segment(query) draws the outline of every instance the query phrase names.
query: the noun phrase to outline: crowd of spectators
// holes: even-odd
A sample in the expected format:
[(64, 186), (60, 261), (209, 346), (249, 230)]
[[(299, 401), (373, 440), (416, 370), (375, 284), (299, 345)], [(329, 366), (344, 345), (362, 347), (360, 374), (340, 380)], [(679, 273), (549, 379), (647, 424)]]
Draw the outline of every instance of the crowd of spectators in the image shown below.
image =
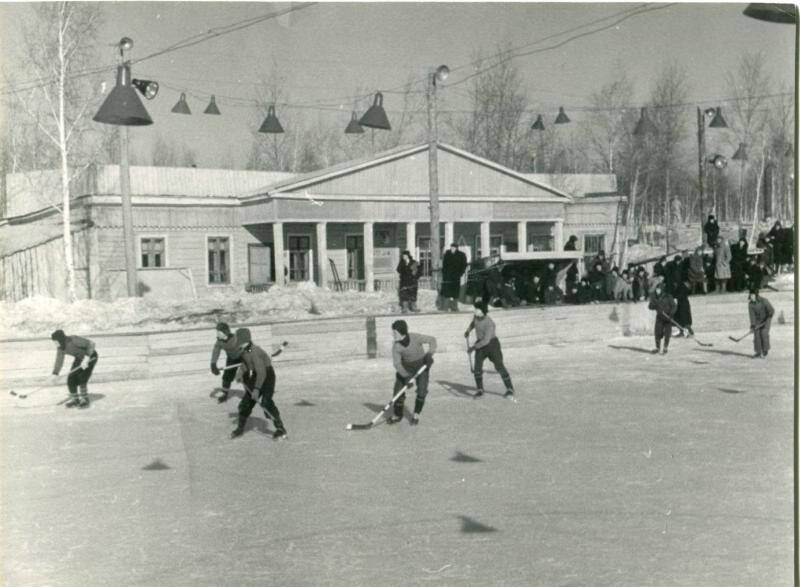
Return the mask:
[[(601, 250), (585, 264), (585, 270), (581, 272), (577, 261), (567, 268), (565, 279), (560, 280), (554, 263), (549, 263), (544, 270), (527, 275), (514, 274), (501, 277), (499, 272), (491, 276), (487, 288), (494, 305), (510, 306), (543, 304), (548, 305), (564, 303), (575, 304), (598, 303), (608, 301), (626, 301), (637, 302), (647, 300), (657, 284), (662, 284), (662, 288), (679, 302), (690, 295), (701, 294), (746, 291), (763, 288), (773, 276), (784, 270), (790, 270), (794, 262), (794, 236), (792, 227), (785, 228), (777, 221), (769, 231), (759, 234), (755, 250), (748, 250), (748, 242), (745, 235), (736, 242), (731, 243), (721, 235), (714, 216), (710, 216), (704, 228), (707, 242), (693, 250), (684, 250), (671, 256), (631, 263), (621, 269)], [(578, 239), (572, 235), (563, 250), (575, 250)], [(653, 262), (651, 270), (646, 267)]]

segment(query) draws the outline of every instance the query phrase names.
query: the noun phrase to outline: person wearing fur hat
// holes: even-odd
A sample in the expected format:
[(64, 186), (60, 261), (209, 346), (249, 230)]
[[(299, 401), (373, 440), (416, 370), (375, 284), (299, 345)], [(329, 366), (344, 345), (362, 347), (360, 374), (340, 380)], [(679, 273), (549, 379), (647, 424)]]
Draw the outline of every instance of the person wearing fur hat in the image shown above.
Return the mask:
[(450, 247), (444, 254), (442, 264), (442, 272), (441, 295), (443, 299), (443, 309), (449, 311), (458, 311), (458, 305), (457, 301), (460, 296), (460, 291), (461, 279), (467, 267), (467, 259), (465, 254), (458, 249), (458, 243), (452, 242)]
[(706, 240), (709, 246), (714, 247), (716, 246), (720, 231), (720, 227), (714, 215), (712, 214), (708, 216), (707, 222), (704, 224), (703, 231), (706, 236)]
[(52, 374), (58, 376), (63, 366), (65, 355), (71, 355), (74, 359), (67, 380), (67, 385), (70, 397), (66, 403), (66, 407), (76, 407), (85, 408), (89, 406), (88, 390), (87, 385), (98, 359), (98, 355), (92, 340), (78, 336), (67, 336), (61, 328), (51, 333), (51, 339), (57, 343), (57, 352)]
[(474, 329), (477, 337), (475, 343), (468, 348), (469, 353), (475, 352), (474, 376), (477, 389), (475, 397), (480, 397), (484, 394), (482, 372), (483, 363), (486, 359), (490, 360), (501, 377), (506, 388), (505, 397), (513, 400), (514, 394), (514, 388), (509, 374), (503, 363), (503, 356), (500, 342), (496, 335), (496, 325), (488, 315), (488, 306), (482, 302), (475, 302), (474, 307), (474, 316), (464, 334), (465, 338), (469, 338), (470, 332)]
[(230, 387), (235, 377), (237, 371), (236, 366), (241, 364), (241, 353), (235, 337), (231, 331), (229, 325), (223, 322), (219, 322), (216, 327), (216, 334), (217, 340), (213, 348), (211, 358), (211, 372), (215, 375), (220, 375), (220, 370), (217, 365), (220, 352), (224, 350), (226, 354), (226, 364), (222, 374), (222, 393), (217, 400), (220, 403), (226, 402), (229, 396)]
[[(427, 396), (430, 371), (433, 361), (433, 356), (437, 348), (437, 342), (435, 337), (417, 333), (409, 332), (407, 323), (403, 320), (396, 320), (392, 325), (392, 334), (394, 341), (392, 348), (393, 363), (396, 370), (396, 374), (392, 397), (412, 380), (411, 379), (424, 364), (428, 367), (414, 382), (416, 386), (416, 398), (411, 425), (417, 425)], [(394, 403), (392, 416), (386, 421), (390, 424), (394, 424), (402, 420), (404, 404), (406, 394), (402, 394)], [(423, 347), (428, 344), (428, 351)]]
[(751, 329), (753, 331), (754, 343), (754, 358), (766, 358), (767, 354), (770, 349), (770, 341), (769, 336), (771, 324), (771, 320), (774, 315), (774, 308), (768, 300), (759, 295), (759, 290), (754, 288), (750, 290), (748, 298), (748, 307)]
[(255, 405), (259, 402), (266, 418), (273, 421), (275, 428), (273, 439), (284, 439), (288, 436), (279, 411), (273, 400), (273, 396), (275, 391), (276, 377), (269, 355), (260, 347), (252, 343), (250, 330), (246, 328), (241, 328), (236, 331), (235, 339), (238, 345), (245, 372), (243, 379), (245, 392), (238, 406), (238, 424), (236, 428), (231, 434), (232, 439), (242, 435), (247, 421)]
[(398, 297), (402, 312), (406, 314), (409, 310), (415, 312), (419, 311), (417, 308), (417, 302), (419, 271), (419, 264), (411, 255), (410, 251), (404, 250), (401, 255), (401, 259), (398, 264), (396, 271), (399, 276), (399, 282)]

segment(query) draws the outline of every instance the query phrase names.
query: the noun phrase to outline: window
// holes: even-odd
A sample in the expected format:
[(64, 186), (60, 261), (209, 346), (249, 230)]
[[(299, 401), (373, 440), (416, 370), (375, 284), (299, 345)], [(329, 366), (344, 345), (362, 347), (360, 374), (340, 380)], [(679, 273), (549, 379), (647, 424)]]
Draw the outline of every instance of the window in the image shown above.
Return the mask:
[(604, 239), (605, 241), (605, 235), (602, 234), (598, 235), (584, 235), (584, 256), (594, 256), (601, 250), (605, 249)]
[(225, 284), (230, 283), (230, 246), (228, 237), (208, 237), (208, 260), (209, 284)]
[(310, 281), (310, 258), (311, 240), (309, 236), (288, 236), (289, 262), (289, 277), (290, 281)]
[(553, 251), (553, 237), (550, 235), (532, 234), (528, 236), (529, 246), (529, 250), (536, 251)]
[[(495, 256), (500, 255), (501, 250), (503, 242), (503, 238), (502, 235), (494, 235), (490, 237), (490, 256)], [(481, 239), (480, 235), (476, 235), (475, 240), (475, 245), (478, 256), (481, 257), (484, 255), (482, 247)]]
[(419, 253), (419, 259), (417, 259), (419, 266), (419, 277), (427, 277), (431, 275), (432, 269), (431, 264), (430, 237), (418, 237)]
[(166, 265), (165, 252), (165, 238), (141, 238), (141, 268), (163, 267)]
[(358, 280), (364, 279), (364, 257), (363, 236), (357, 235), (348, 235), (346, 238), (347, 264), (347, 278)]

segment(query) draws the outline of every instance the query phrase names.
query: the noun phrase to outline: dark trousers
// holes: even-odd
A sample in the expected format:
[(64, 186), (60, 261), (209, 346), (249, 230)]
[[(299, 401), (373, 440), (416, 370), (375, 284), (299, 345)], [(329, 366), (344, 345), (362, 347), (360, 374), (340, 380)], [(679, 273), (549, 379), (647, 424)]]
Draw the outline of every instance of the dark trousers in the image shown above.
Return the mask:
[(668, 348), (671, 335), (672, 323), (668, 320), (660, 318), (656, 318), (654, 331), (656, 347), (660, 349), (662, 337), (664, 341), (664, 349)]
[(766, 354), (770, 349), (770, 343), (769, 334), (771, 323), (771, 319), (768, 319), (762, 327), (754, 330), (754, 350), (757, 355)]
[[(79, 386), (82, 395), (88, 395), (87, 384), (91, 376), (98, 359), (97, 351), (90, 354), (88, 366), (70, 373), (67, 379), (68, 390), (71, 395), (77, 395)], [(71, 371), (77, 368), (79, 363), (76, 358), (71, 368)]]
[[(430, 369), (426, 369), (423, 373), (419, 375), (415, 381), (416, 396), (414, 412), (418, 414), (421, 413), (428, 390)], [(403, 393), (394, 403), (394, 414), (399, 417), (402, 417), (403, 413), (405, 398), (407, 394)], [(404, 368), (413, 375), (424, 365), (424, 359), (410, 363), (403, 363)], [(406, 384), (407, 379), (397, 373), (393, 389), (393, 398)]]
[(486, 359), (490, 360), (501, 377), (507, 389), (513, 389), (512, 381), (508, 372), (504, 365), (502, 351), (499, 339), (495, 337), (485, 346), (475, 350), (475, 359), (474, 374), (476, 385), (479, 389), (483, 389), (483, 383), (482, 372), (483, 364)]
[[(233, 368), (230, 368), (223, 371), (222, 380), (222, 387), (225, 392), (228, 392), (233, 381), (236, 375), (237, 369)], [(226, 368), (233, 365), (237, 365), (241, 364), (241, 358), (232, 359), (229, 355), (226, 360)]]
[[(260, 404), (264, 412), (266, 418), (273, 421), (277, 430), (285, 430), (279, 411), (273, 400), (273, 395), (275, 391), (276, 377), (274, 369), (270, 366), (267, 370), (267, 375), (259, 391)], [(238, 420), (239, 427), (243, 428), (257, 402), (252, 397), (248, 390), (252, 389), (255, 382), (255, 375), (245, 377), (244, 382), (246, 389), (238, 407), (238, 411), (239, 415)]]

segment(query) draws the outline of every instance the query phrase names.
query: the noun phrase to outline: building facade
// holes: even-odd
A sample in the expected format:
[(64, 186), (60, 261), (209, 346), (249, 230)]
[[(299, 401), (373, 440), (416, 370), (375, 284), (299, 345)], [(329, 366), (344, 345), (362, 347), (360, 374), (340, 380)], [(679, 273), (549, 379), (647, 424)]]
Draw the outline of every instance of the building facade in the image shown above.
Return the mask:
[[(430, 218), (428, 188), (428, 145), (423, 144), (399, 148), (303, 175), (248, 171), (131, 167), (131, 185), (134, 225), (141, 294), (187, 297), (307, 281), (330, 287), (339, 285), (368, 291), (394, 287), (400, 251), (409, 250), (421, 263), (424, 276), (430, 274)], [(602, 248), (610, 253), (617, 248), (624, 197), (617, 193), (614, 176), (580, 175), (549, 176), (522, 174), (443, 143), (439, 145), (440, 236), (445, 246), (456, 241), (471, 259), (498, 251), (562, 251), (566, 238), (575, 233), (587, 257)], [(34, 295), (62, 296), (64, 267), (59, 213), (42, 202), (58, 196), (41, 193), (31, 196), (32, 179), (9, 176), (8, 215), (0, 226), (0, 270), (3, 274), (3, 296), (9, 300)], [(125, 259), (117, 166), (105, 166), (89, 172), (73, 191), (73, 230), (80, 297), (106, 299), (125, 295)]]

